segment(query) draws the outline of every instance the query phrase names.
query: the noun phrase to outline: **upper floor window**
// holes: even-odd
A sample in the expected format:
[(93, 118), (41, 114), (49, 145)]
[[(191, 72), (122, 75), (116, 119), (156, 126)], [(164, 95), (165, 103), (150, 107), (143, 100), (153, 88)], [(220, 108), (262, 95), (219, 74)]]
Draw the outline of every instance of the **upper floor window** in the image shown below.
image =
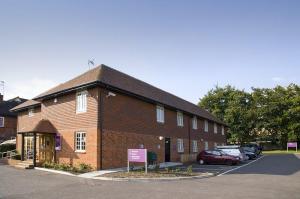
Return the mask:
[(198, 128), (197, 125), (197, 118), (198, 117), (194, 116), (192, 122), (192, 128), (196, 130)]
[(177, 150), (179, 153), (184, 152), (184, 146), (183, 139), (177, 139)]
[(79, 91), (76, 95), (76, 113), (82, 113), (87, 111), (87, 91), (81, 91), (80, 93)]
[(223, 125), (221, 131), (223, 136), (225, 133), (224, 126)]
[(76, 137), (75, 144), (75, 151), (78, 152), (85, 152), (86, 150), (86, 133), (84, 132), (76, 132), (75, 139)]
[(218, 132), (218, 128), (216, 123), (214, 123), (214, 133), (216, 134)]
[(4, 127), (4, 117), (0, 117), (0, 127)]
[(30, 117), (34, 116), (34, 108), (30, 108), (29, 110), (28, 108), (28, 116)]
[(208, 121), (206, 119), (204, 122), (204, 131), (207, 132), (208, 132), (209, 128), (208, 125)]
[(177, 114), (177, 125), (179, 126), (183, 126), (183, 113), (178, 111)]
[(163, 106), (159, 106), (159, 104), (156, 108), (156, 110), (157, 122), (162, 123), (164, 123), (164, 107)]

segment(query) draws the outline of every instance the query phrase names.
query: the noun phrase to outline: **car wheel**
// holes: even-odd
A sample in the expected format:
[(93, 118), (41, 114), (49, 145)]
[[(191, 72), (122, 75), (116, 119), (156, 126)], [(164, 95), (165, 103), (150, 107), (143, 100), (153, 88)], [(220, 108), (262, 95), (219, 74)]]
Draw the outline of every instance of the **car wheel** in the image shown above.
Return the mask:
[(231, 160), (227, 160), (226, 163), (226, 165), (230, 165), (229, 166), (233, 165), (233, 162)]
[(200, 158), (199, 163), (201, 165), (205, 164), (204, 163), (204, 160), (201, 160)]

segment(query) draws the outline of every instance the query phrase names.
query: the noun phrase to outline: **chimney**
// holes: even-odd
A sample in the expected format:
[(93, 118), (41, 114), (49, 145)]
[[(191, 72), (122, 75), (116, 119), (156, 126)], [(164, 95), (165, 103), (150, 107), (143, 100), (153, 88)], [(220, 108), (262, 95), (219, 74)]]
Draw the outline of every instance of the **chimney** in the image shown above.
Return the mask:
[(3, 102), (3, 96), (0, 92), (0, 103)]

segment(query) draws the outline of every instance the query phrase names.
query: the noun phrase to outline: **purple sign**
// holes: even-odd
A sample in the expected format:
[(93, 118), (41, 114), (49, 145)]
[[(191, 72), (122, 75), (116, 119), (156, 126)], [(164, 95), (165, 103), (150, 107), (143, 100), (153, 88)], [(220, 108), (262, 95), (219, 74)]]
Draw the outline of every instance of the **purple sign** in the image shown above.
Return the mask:
[(128, 161), (131, 162), (146, 162), (147, 160), (147, 149), (128, 149)]
[(297, 142), (288, 142), (287, 145), (287, 147), (292, 147), (297, 148)]
[(56, 133), (55, 140), (55, 149), (56, 151), (60, 151), (61, 149), (61, 136), (57, 134)]

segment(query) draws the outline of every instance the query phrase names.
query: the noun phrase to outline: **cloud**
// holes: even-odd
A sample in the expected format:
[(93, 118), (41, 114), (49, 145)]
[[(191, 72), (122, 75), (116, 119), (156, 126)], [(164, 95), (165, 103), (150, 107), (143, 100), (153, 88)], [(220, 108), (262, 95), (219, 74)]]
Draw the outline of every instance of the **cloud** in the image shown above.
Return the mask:
[(284, 81), (284, 78), (280, 77), (272, 77), (272, 81), (276, 82), (280, 82)]
[(13, 98), (17, 96), (24, 98), (30, 99), (47, 90), (57, 85), (57, 83), (51, 80), (38, 78), (32, 78), (34, 79), (26, 80), (22, 79), (22, 81), (17, 81), (13, 83), (7, 84), (5, 86), (4, 98), (7, 100)]

